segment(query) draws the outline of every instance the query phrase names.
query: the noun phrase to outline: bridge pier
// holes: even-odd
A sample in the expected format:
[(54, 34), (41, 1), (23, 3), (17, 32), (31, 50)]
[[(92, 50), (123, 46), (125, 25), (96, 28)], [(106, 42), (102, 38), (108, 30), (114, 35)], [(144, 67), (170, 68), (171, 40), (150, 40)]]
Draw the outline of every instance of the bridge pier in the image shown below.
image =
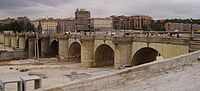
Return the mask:
[(69, 40), (67, 36), (67, 38), (61, 37), (63, 38), (59, 38), (59, 45), (58, 54), (61, 60), (63, 60), (67, 58), (68, 58), (68, 42)]
[(5, 34), (4, 36), (5, 40), (4, 39), (5, 45), (5, 46), (9, 46), (10, 48), (11, 44), (11, 40), (9, 35)]
[(88, 39), (81, 39), (82, 44), (81, 47), (81, 62), (83, 66), (87, 68), (95, 66), (94, 65), (94, 39), (90, 38)]
[(35, 37), (29, 37), (28, 43), (29, 43), (28, 49), (30, 50), (28, 50), (29, 58), (30, 58), (35, 56)]
[(41, 55), (39, 56), (44, 57), (50, 56), (49, 55), (49, 38), (42, 38), (40, 42), (41, 42), (41, 46), (40, 50), (41, 54), (40, 52)]
[(132, 40), (131, 38), (127, 38), (123, 37), (119, 38), (115, 37), (114, 39), (113, 37), (113, 43), (117, 46), (115, 46), (114, 61), (114, 68), (117, 68), (124, 64), (130, 64), (131, 62), (131, 55), (132, 51), (131, 53), (132, 47)]
[(4, 35), (2, 34), (0, 34), (0, 43), (4, 43)]
[(25, 44), (26, 40), (25, 35), (19, 35), (19, 39), (18, 37), (19, 41), (19, 45), (18, 43), (19, 47), (19, 49), (20, 49), (24, 50), (25, 48)]
[(9, 37), (11, 37), (11, 42), (10, 46), (13, 48), (18, 45), (17, 42), (18, 39), (16, 35), (17, 34), (13, 34)]

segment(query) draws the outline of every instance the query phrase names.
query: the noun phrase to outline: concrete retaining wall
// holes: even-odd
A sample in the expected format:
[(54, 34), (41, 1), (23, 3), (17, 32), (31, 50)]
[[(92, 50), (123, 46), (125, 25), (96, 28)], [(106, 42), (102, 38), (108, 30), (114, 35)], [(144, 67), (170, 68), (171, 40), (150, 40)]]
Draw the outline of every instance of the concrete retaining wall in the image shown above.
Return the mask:
[(145, 64), (138, 66), (121, 70), (118, 71), (113, 73), (104, 75), (105, 76), (100, 76), (86, 79), (81, 81), (74, 81), (69, 83), (58, 85), (57, 86), (48, 88), (40, 89), (37, 91), (92, 91), (110, 87), (118, 85), (130, 80), (137, 80), (135, 81), (142, 79), (152, 76), (153, 76), (158, 73), (163, 72), (170, 69), (182, 67), (182, 66), (192, 64), (195, 60), (196, 62), (199, 55), (200, 57), (200, 51), (199, 51), (183, 55), (169, 59), (162, 61), (156, 61), (151, 63)]
[(23, 51), (8, 51), (6, 52), (0, 52), (0, 60), (11, 60), (16, 59), (27, 58), (28, 56), (27, 52)]

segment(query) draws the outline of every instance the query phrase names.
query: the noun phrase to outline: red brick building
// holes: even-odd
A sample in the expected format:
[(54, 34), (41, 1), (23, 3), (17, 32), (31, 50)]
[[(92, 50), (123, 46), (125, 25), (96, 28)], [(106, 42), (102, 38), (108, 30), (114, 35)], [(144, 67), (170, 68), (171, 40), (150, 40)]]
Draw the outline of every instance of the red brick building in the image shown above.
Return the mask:
[(168, 31), (175, 31), (173, 30), (185, 31), (198, 30), (200, 29), (200, 25), (196, 24), (180, 23), (175, 23), (167, 22), (169, 23), (165, 23), (165, 30)]
[(70, 18), (66, 19), (62, 19), (58, 21), (58, 32), (64, 32), (62, 33), (67, 32), (71, 31), (69, 32), (75, 32), (76, 29), (75, 24), (76, 26), (76, 22), (74, 18)]
[(113, 29), (117, 29), (115, 30), (122, 29), (126, 29), (126, 30), (131, 28), (130, 25), (130, 16), (111, 16), (113, 24)]
[(151, 24), (153, 19), (151, 17), (143, 15), (135, 15), (137, 16), (133, 16), (130, 18), (131, 24), (131, 29), (138, 30), (142, 30), (146, 28), (146, 29), (150, 29), (151, 28)]
[(151, 24), (153, 20), (151, 17), (143, 15), (137, 15), (135, 16), (111, 16), (111, 17), (113, 21), (113, 29), (124, 29), (128, 30), (126, 29), (137, 30), (149, 29), (151, 28)]

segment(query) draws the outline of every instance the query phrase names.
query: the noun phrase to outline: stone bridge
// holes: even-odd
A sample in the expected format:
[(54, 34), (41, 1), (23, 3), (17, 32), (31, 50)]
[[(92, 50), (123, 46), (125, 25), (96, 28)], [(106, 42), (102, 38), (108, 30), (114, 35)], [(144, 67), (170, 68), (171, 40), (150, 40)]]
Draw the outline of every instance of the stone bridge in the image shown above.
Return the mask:
[[(191, 51), (191, 42), (191, 38), (186, 37), (182, 37), (176, 38), (178, 37), (154, 36), (149, 36), (133, 35), (123, 36), (117, 35), (113, 36), (107, 35), (83, 35), (79, 34), (63, 35), (48, 35), (42, 34), (44, 35), (39, 35), (37, 40), (35, 34), (4, 34), (0, 36), (0, 42), (5, 44), (5, 46), (16, 47), (14, 46), (19, 46), (19, 50), (26, 50), (30, 58), (34, 58), (37, 53), (41, 57), (58, 57), (62, 60), (68, 60), (71, 58), (79, 58), (80, 62), (82, 63), (84, 67), (91, 67), (108, 66), (112, 66), (116, 68), (123, 64), (130, 64), (134, 66), (154, 61), (159, 57), (163, 57), (165, 59), (188, 53)], [(197, 43), (195, 42), (195, 45), (200, 45)], [(39, 52), (37, 52), (37, 46)], [(35, 43), (38, 42), (38, 45)]]

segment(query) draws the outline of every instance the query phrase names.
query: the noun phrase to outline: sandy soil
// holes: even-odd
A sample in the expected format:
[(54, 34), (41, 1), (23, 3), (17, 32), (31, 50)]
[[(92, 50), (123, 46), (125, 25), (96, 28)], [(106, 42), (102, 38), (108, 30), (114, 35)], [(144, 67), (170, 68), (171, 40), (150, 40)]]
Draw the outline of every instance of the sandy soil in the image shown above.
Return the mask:
[[(68, 75), (72, 72), (82, 73), (87, 74), (87, 77), (89, 77), (106, 74), (110, 72), (112, 72), (116, 70), (111, 67), (95, 68), (85, 68), (81, 67), (81, 63), (79, 62), (62, 62), (66, 64), (62, 65), (58, 62), (53, 61), (53, 62), (45, 64), (46, 65), (26, 65), (28, 64), (19, 65), (21, 63), (25, 63), (20, 61), (19, 59), (18, 61), (11, 61), (9, 62), (13, 64), (17, 64), (17, 65), (9, 66), (0, 66), (0, 79), (17, 77), (22, 76), (27, 76), (29, 72), (41, 73), (46, 74), (47, 78), (42, 79), (42, 87), (45, 87), (54, 86), (54, 85), (66, 83), (73, 80), (80, 80), (85, 76), (80, 76), (80, 78), (73, 79), (63, 75)], [(6, 91), (16, 91), (16, 84), (6, 84)], [(27, 85), (27, 91), (33, 91), (33, 83), (31, 80)], [(27, 69), (30, 70), (25, 72), (21, 72), (15, 69), (21, 69)], [(33, 61), (34, 60), (29, 59), (27, 60), (21, 60), (22, 61), (26, 61), (26, 63)], [(54, 64), (54, 65), (51, 64), (55, 63)]]

